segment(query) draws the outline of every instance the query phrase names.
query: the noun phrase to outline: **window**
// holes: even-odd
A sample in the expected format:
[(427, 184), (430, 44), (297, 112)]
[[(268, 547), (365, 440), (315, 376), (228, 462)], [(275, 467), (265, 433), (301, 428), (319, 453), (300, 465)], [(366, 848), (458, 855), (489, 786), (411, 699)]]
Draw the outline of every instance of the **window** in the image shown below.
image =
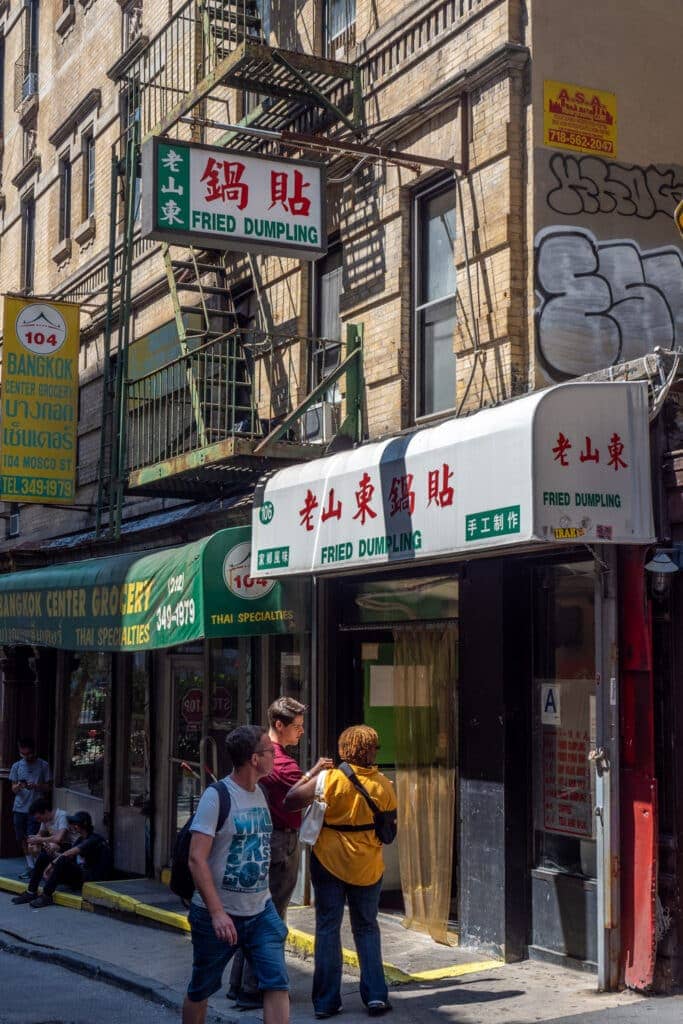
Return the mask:
[(24, 292), (31, 293), (34, 287), (35, 255), (35, 201), (32, 194), (22, 199), (21, 206), (22, 246), (21, 257), (21, 286)]
[(416, 392), (415, 401), (417, 418), (451, 409), (455, 403), (456, 361), (453, 342), (456, 319), (456, 279), (454, 261), (455, 217), (455, 191), (453, 185), (434, 187), (416, 196), (414, 207), (415, 268), (414, 287), (414, 356)]
[(22, 161), (23, 165), (27, 164), (35, 155), (37, 151), (37, 119), (32, 117), (27, 120), (22, 129)]
[(83, 188), (82, 219), (86, 220), (95, 213), (95, 141), (92, 128), (84, 135), (82, 144), (83, 164)]
[(324, 9), (324, 52), (327, 57), (334, 58), (345, 56), (349, 47), (355, 45), (356, 0), (327, 0)]
[(341, 354), (341, 335), (340, 302), (342, 290), (342, 246), (337, 244), (330, 247), (326, 256), (315, 263), (314, 306), (313, 314), (314, 332), (316, 338), (312, 352), (312, 361), (310, 373), (311, 388), (315, 386), (339, 365)]
[(24, 83), (21, 97), (25, 99), (38, 91), (38, 66), (39, 44), (39, 0), (30, 0), (26, 3)]
[(68, 153), (60, 158), (59, 165), (59, 219), (58, 223), (59, 235), (59, 242), (71, 237), (71, 163)]
[(143, 0), (131, 0), (122, 7), (122, 46), (123, 52), (126, 52), (136, 39), (141, 35), (142, 29)]
[[(141, 120), (141, 92), (139, 82), (135, 77), (125, 90), (121, 93), (120, 102), (122, 156), (127, 153), (131, 135), (137, 125), (138, 145), (140, 140)], [(134, 208), (134, 222), (140, 219), (140, 204), (142, 185), (140, 162), (137, 158), (136, 173), (133, 198)], [(123, 221), (125, 224), (125, 206), (123, 212)]]
[(106, 740), (110, 729), (110, 708), (112, 668), (112, 655), (100, 651), (73, 656), (72, 667), (67, 679), (65, 697), (65, 731), (61, 782), (65, 787), (97, 797), (103, 797), (105, 773)]

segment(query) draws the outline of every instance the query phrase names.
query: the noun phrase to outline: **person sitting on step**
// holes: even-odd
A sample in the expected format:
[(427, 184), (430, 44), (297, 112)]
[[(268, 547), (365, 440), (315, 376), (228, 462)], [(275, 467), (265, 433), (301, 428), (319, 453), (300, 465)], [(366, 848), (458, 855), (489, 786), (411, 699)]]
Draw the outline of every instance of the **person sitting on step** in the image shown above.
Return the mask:
[[(90, 814), (85, 811), (78, 811), (67, 819), (70, 826), (74, 828), (78, 837), (71, 847), (58, 853), (51, 860), (47, 853), (41, 853), (38, 858), (27, 891), (11, 900), (15, 904), (29, 903), (35, 909), (51, 905), (56, 887), (60, 884), (64, 884), (79, 892), (85, 881), (97, 881), (109, 878), (111, 871), (111, 854), (108, 842), (103, 836), (95, 832)], [(43, 882), (43, 892), (39, 896), (38, 887), (42, 876)]]

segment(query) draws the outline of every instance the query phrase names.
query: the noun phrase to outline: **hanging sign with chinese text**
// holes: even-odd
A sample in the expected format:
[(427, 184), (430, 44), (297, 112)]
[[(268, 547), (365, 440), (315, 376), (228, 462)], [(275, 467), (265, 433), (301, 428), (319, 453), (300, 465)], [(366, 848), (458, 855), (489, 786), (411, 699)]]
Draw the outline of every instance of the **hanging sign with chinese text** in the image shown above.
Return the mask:
[(142, 235), (179, 245), (197, 245), (232, 250), (284, 255), (305, 259), (315, 258), (326, 251), (326, 233), (324, 221), (324, 171), (322, 165), (309, 162), (279, 159), (154, 138), (143, 145)]
[(77, 415), (78, 404), (79, 306), (68, 303), (57, 303), (5, 296), (3, 323), (2, 412), (0, 498), (9, 502), (52, 504), (70, 504), (75, 498)]
[(264, 577), (299, 573), (338, 571), (365, 565), (405, 562), (532, 543), (651, 543), (654, 538), (651, 497), (647, 385), (639, 383), (576, 383), (560, 385), (463, 419), (454, 419), (412, 434), (369, 445), (274, 473), (257, 492), (253, 517), (252, 574)]

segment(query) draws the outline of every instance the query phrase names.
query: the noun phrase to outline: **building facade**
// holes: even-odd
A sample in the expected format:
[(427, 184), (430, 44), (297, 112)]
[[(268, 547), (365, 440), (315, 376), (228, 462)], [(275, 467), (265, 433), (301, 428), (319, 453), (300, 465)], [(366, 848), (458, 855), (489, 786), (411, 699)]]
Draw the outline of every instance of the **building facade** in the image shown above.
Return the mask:
[[(682, 84), (672, 51), (680, 20), (671, 4), (622, 4), (617, 18), (582, 1), (569, 18), (556, 0), (435, 0), (407, 5), (346, 0), (283, 5), (229, 3), (59, 2), (0, 3), (3, 131), (0, 292), (80, 304), (76, 482), (73, 502), (5, 501), (2, 772), (9, 768), (18, 734), (34, 731), (53, 763), (60, 804), (86, 806), (111, 834), (120, 871), (158, 874), (168, 861), (174, 830), (211, 773), (222, 772), (221, 735), (239, 720), (260, 720), (269, 701), (282, 690), (313, 704), (311, 750), (330, 753), (340, 728), (364, 716), (383, 733), (384, 758), (407, 802), (417, 791), (427, 807), (429, 856), (417, 856), (415, 832), (405, 827), (387, 871), (386, 900), (444, 942), (453, 934), (511, 959), (531, 954), (597, 965), (602, 986), (680, 981), (678, 766), (675, 718), (664, 712), (677, 698), (679, 583), (647, 604), (645, 567), (655, 540), (678, 557), (680, 510), (676, 362), (683, 321), (683, 251), (671, 216), (683, 186), (665, 111)], [(47, 646), (8, 598), (14, 593), (52, 593), (60, 571), (88, 593), (89, 572), (108, 571), (112, 588), (124, 586), (139, 559), (187, 547), (248, 523), (259, 476), (295, 464), (314, 481), (319, 456), (386, 437), (428, 438), (443, 423), (488, 415), (486, 432), (506, 443), (507, 413), (488, 409), (588, 374), (622, 377), (627, 362), (654, 404), (651, 450), (653, 524), (612, 544), (592, 513), (557, 519), (542, 548), (443, 548), (413, 572), (408, 544), (380, 572), (338, 563), (285, 580), (301, 613), (277, 624), (245, 609), (250, 631), (238, 631), (226, 604), (188, 640), (174, 625), (156, 645), (88, 635)], [(241, 205), (240, 172), (248, 155), (315, 160), (325, 165), (323, 253), (313, 259), (218, 248), (178, 237), (150, 238), (143, 226), (153, 196), (140, 154), (155, 136), (165, 146), (207, 145), (203, 201), (225, 219)], [(548, 433), (554, 463), (624, 470), (623, 435), (590, 436)], [(428, 467), (436, 506), (447, 510), (464, 487), (444, 458)], [(306, 183), (269, 196), (277, 214), (295, 220), (307, 201)], [(228, 577), (267, 590), (270, 565), (248, 565), (242, 550)], [(413, 520), (408, 474), (394, 474), (403, 491), (384, 495)], [(0, 843), (8, 849), (8, 787), (4, 786)], [(289, 530), (307, 530), (306, 493)], [(478, 458), (466, 472), (487, 477), (495, 463)], [(655, 56), (641, 76), (644, 37)], [(635, 806), (650, 823), (643, 833), (634, 825)], [(632, 693), (651, 694), (637, 715)], [(78, 628), (98, 630), (93, 612)]]

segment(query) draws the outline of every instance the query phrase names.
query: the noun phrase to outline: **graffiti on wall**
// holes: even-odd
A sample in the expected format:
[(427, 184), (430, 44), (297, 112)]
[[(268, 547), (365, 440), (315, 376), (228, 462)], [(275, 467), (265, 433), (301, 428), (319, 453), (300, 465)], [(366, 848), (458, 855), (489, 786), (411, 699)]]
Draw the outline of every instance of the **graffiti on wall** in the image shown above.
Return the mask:
[(559, 381), (641, 356), (658, 345), (668, 348), (683, 344), (683, 256), (676, 246), (643, 249), (632, 239), (599, 241), (592, 232), (583, 228), (552, 226), (541, 230), (535, 238), (536, 298), (536, 334), (539, 357), (552, 380)]
[(554, 182), (549, 187), (546, 198), (547, 206), (556, 213), (568, 216), (605, 214), (651, 219), (660, 213), (670, 217), (677, 203), (683, 200), (683, 175), (681, 168), (654, 166), (645, 167), (608, 162), (596, 156), (574, 157), (555, 152), (550, 158), (549, 169)]

